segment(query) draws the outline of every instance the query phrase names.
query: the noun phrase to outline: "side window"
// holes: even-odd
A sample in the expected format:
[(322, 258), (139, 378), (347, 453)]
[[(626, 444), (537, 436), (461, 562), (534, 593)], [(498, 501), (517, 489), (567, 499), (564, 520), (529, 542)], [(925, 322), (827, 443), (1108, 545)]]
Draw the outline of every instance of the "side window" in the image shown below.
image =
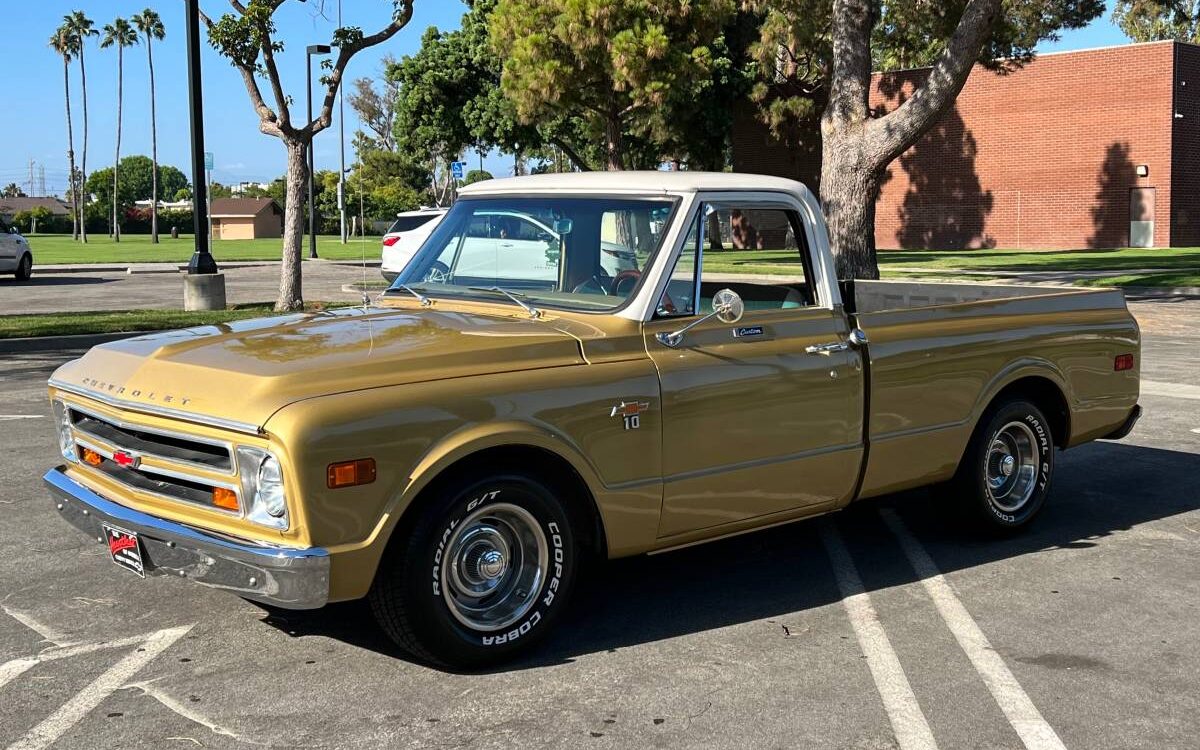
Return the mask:
[[(704, 208), (707, 215), (697, 219), (689, 231), (687, 249), (699, 246), (700, 222), (704, 223), (700, 298), (696, 306), (688, 295), (687, 315), (708, 311), (715, 292), (728, 287), (742, 296), (747, 312), (799, 308), (816, 304), (815, 293), (810, 284), (809, 257), (806, 237), (799, 215), (788, 209), (756, 206), (752, 204), (708, 204)], [(674, 300), (677, 288), (682, 296), (682, 275), (695, 272), (695, 254), (694, 250), (682, 254), (667, 288)], [(677, 304), (677, 314), (685, 314)]]

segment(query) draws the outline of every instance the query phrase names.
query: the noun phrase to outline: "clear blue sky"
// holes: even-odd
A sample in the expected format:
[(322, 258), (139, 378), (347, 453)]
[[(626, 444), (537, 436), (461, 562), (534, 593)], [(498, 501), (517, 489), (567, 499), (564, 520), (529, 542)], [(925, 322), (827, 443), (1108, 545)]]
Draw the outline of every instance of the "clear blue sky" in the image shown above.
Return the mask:
[[(179, 0), (33, 0), (6, 0), (4, 43), (0, 47), (0, 69), (5, 73), (5, 116), (0, 119), (0, 184), (27, 182), (30, 158), (45, 168), (48, 192), (61, 193), (66, 185), (65, 124), (61, 59), (45, 43), (65, 13), (76, 8), (83, 10), (101, 27), (117, 16), (128, 17), (148, 6), (161, 13), (168, 36), (155, 46), (160, 161), (190, 172), (183, 3)], [(239, 74), (205, 45), (203, 58), (207, 149), (215, 153), (214, 179), (227, 184), (245, 180), (268, 181), (285, 171), (284, 152), (277, 139), (260, 134)], [(337, 0), (324, 0), (328, 19), (317, 15), (311, 2), (286, 2), (277, 15), (278, 36), (288, 47), (280, 59), (285, 89), (295, 97), (294, 112), (303, 114), (304, 46), (328, 41), (336, 20)], [(100, 50), (94, 42), (86, 50), (89, 90), (89, 171), (111, 164), (115, 146), (116, 53), (114, 49)], [(383, 55), (402, 56), (416, 51), (423, 30), (432, 25), (445, 29), (457, 28), (466, 6), (456, 0), (416, 0), (413, 21), (389, 42), (359, 54), (350, 65), (347, 79), (380, 74)], [(123, 154), (149, 153), (149, 94), (145, 51), (142, 45), (126, 50)], [(1065, 33), (1061, 42), (1042, 46), (1045, 52), (1121, 44), (1127, 41), (1106, 14), (1086, 29)], [(386, 0), (343, 0), (343, 24), (360, 26), (369, 33), (382, 25)], [(315, 157), (318, 169), (338, 167), (337, 124), (316, 138)], [(77, 155), (81, 148), (82, 113), (77, 65), (71, 67)], [(511, 173), (511, 159), (489, 156), (484, 165), (498, 175)], [(202, 7), (212, 15), (229, 8), (225, 0), (202, 0)], [(353, 160), (349, 140), (358, 123), (347, 106), (347, 160)]]

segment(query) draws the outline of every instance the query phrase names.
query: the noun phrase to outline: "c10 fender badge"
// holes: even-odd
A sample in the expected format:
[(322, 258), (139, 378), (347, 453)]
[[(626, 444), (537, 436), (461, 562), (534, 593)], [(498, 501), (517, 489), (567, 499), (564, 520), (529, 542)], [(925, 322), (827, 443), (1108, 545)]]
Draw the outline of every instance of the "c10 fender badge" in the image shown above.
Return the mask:
[(763, 327), (759, 326), (754, 326), (748, 327), (735, 328), (732, 335), (736, 338), (759, 336), (763, 335), (764, 331)]
[(640, 414), (649, 409), (649, 403), (636, 401), (632, 402), (622, 401), (619, 405), (613, 406), (610, 413), (610, 417), (623, 417), (624, 430), (640, 429)]

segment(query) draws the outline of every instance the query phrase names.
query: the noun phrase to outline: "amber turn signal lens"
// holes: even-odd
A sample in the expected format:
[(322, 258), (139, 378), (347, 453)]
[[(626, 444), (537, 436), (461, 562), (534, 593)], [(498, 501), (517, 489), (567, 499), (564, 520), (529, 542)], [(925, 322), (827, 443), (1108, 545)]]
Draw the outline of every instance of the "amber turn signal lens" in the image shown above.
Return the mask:
[(83, 461), (93, 467), (99, 467), (103, 462), (103, 457), (95, 451), (91, 449), (85, 448), (82, 453)]
[(1114, 362), (1114, 371), (1123, 371), (1132, 370), (1134, 365), (1134, 354), (1123, 354), (1115, 357)]
[(334, 489), (373, 483), (376, 478), (376, 465), (373, 458), (361, 459), (330, 464), (327, 470), (327, 485), (329, 489)]
[(213, 489), (213, 499), (212, 501), (214, 506), (229, 510), (236, 511), (240, 510), (237, 495), (233, 490), (221, 487), (217, 487)]

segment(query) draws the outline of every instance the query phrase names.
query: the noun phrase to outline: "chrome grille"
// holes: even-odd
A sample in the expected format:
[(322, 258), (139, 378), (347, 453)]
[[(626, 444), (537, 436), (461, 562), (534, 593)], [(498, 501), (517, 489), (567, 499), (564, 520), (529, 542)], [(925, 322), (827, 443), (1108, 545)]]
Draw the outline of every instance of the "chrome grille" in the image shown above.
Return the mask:
[(207, 441), (188, 436), (128, 424), (89, 412), (72, 405), (68, 408), (72, 424), (79, 435), (97, 440), (123, 450), (173, 463), (232, 474), (234, 469), (231, 445), (215, 441)]

